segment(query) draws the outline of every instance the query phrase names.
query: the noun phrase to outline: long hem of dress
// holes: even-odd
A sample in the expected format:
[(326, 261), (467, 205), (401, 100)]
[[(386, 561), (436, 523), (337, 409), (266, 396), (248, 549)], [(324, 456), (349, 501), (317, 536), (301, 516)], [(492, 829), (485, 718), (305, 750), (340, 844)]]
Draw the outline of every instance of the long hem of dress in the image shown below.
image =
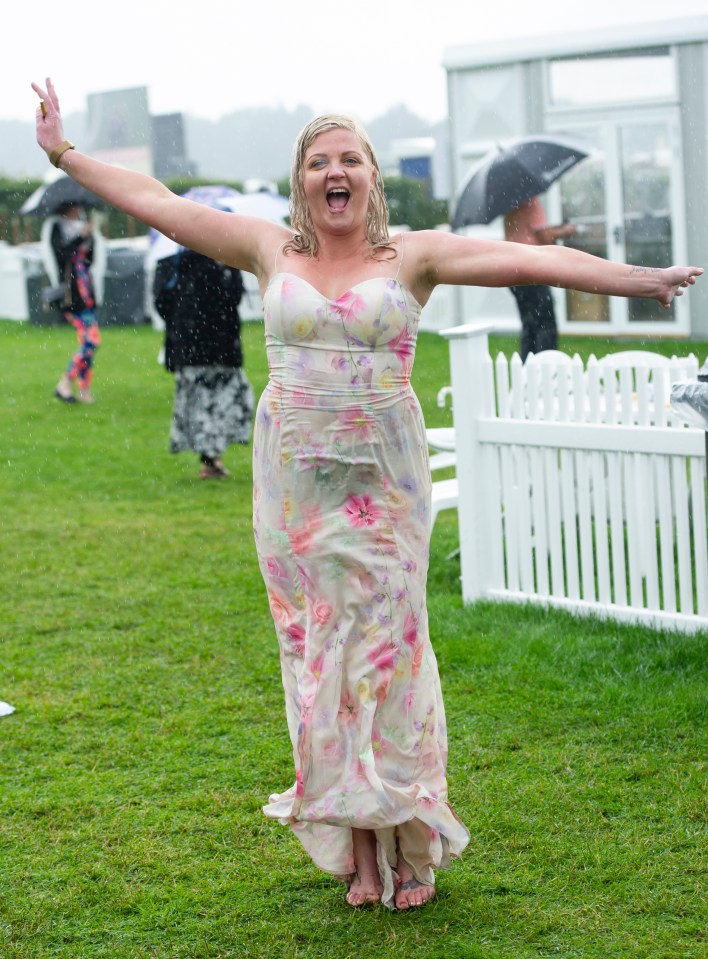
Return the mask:
[[(429, 885), (435, 885), (435, 870), (450, 868), (451, 858), (459, 858), (469, 841), (469, 832), (448, 803), (431, 797), (419, 786), (419, 794), (408, 803), (407, 818), (377, 826), (355, 822), (337, 824), (332, 822), (309, 821), (296, 814), (296, 808), (302, 805), (293, 788), (285, 793), (271, 796), (269, 804), (263, 807), (264, 814), (291, 828), (317, 867), (345, 882), (355, 871), (351, 846), (351, 828), (372, 828), (377, 838), (377, 859), (383, 890), (380, 902), (388, 908), (394, 909), (397, 883), (396, 866), (400, 855), (420, 882)], [(333, 854), (333, 846), (339, 847), (339, 855)]]

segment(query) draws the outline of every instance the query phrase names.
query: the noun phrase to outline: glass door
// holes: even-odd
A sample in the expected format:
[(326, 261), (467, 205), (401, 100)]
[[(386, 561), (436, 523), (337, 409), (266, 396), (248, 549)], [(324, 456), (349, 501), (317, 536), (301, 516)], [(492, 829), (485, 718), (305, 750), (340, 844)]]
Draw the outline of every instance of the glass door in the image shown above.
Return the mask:
[[(555, 222), (571, 222), (577, 231), (574, 236), (564, 241), (566, 245), (606, 259), (612, 258), (608, 243), (608, 155), (607, 130), (602, 126), (568, 130), (569, 135), (587, 146), (590, 155), (574, 167), (561, 180), (559, 186), (560, 209), (557, 217), (550, 217)], [(603, 329), (611, 320), (611, 302), (609, 297), (569, 290), (558, 294), (564, 301), (566, 323), (575, 327), (586, 324)]]
[[(675, 262), (673, 251), (672, 198), (672, 166), (671, 131), (668, 121), (657, 120), (649, 123), (625, 122), (619, 124), (617, 131), (622, 180), (622, 221), (613, 228), (622, 232), (625, 262), (640, 265), (666, 267)], [(627, 301), (627, 321), (629, 325), (645, 322), (656, 323), (675, 322), (677, 302), (667, 311), (656, 301), (634, 298)]]
[[(563, 126), (563, 132), (587, 143), (591, 154), (565, 175), (549, 197), (549, 216), (574, 223), (578, 229), (575, 236), (565, 241), (567, 245), (616, 261), (648, 266), (667, 266), (682, 260), (675, 238), (683, 236), (683, 227), (678, 158), (678, 123), (671, 108), (648, 116), (606, 116), (597, 122), (579, 123)], [(685, 306), (679, 298), (668, 311), (655, 301), (610, 297), (566, 291), (557, 298), (559, 328), (564, 332), (636, 335), (682, 335), (689, 332), (689, 320)]]

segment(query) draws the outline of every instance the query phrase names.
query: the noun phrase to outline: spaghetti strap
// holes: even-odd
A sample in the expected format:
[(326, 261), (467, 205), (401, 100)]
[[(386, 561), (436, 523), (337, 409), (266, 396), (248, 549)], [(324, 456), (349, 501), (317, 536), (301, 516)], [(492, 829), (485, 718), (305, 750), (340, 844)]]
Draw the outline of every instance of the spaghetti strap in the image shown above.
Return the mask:
[(403, 233), (400, 233), (400, 257), (397, 271), (394, 279), (397, 281), (399, 280), (399, 276), (404, 256), (404, 244)]

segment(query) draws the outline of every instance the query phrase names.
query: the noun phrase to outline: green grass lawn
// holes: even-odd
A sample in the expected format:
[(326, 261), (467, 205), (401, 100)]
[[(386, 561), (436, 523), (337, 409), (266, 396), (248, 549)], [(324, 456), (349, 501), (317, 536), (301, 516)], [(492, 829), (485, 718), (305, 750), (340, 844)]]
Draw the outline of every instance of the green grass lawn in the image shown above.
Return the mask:
[[(50, 394), (73, 346), (73, 330), (0, 323), (0, 697), (18, 708), (0, 722), (0, 958), (8, 959), (225, 959), (229, 957), (352, 959), (375, 956), (397, 959), (524, 959), (530, 957), (701, 959), (706, 956), (706, 635), (687, 637), (520, 607), (485, 604), (464, 608), (459, 596), (455, 512), (440, 515), (432, 541), (429, 609), (448, 712), (450, 799), (473, 836), (464, 857), (438, 878), (438, 899), (419, 912), (353, 911), (344, 903), (343, 887), (317, 871), (289, 831), (261, 815), (269, 793), (291, 785), (292, 770), (275, 639), (253, 546), (250, 518), (250, 448), (232, 448), (224, 459), (233, 476), (223, 483), (199, 481), (196, 455), (167, 453), (173, 379), (155, 362), (161, 338), (149, 328), (105, 329), (96, 367), (95, 407), (63, 407)], [(429, 425), (450, 425), (450, 413), (435, 407), (436, 390), (449, 381), (446, 343), (434, 335), (421, 335), (415, 381)], [(244, 332), (247, 371), (258, 393), (266, 377), (261, 324), (248, 324)], [(568, 340), (569, 352), (606, 352), (610, 343)], [(706, 344), (660, 344), (663, 352), (694, 350), (704, 360)], [(499, 339), (492, 347), (510, 350), (516, 341)]]

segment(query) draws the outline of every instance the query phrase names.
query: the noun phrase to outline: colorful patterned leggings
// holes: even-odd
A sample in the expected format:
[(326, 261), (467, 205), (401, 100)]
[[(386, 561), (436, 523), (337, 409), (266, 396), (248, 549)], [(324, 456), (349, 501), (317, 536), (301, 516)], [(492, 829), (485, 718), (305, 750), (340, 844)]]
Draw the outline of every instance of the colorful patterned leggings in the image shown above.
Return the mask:
[(94, 354), (100, 343), (100, 333), (94, 309), (86, 309), (80, 313), (66, 312), (65, 316), (68, 322), (74, 326), (78, 337), (79, 347), (70, 360), (67, 369), (67, 375), (71, 381), (76, 379), (80, 389), (88, 389), (91, 383)]

